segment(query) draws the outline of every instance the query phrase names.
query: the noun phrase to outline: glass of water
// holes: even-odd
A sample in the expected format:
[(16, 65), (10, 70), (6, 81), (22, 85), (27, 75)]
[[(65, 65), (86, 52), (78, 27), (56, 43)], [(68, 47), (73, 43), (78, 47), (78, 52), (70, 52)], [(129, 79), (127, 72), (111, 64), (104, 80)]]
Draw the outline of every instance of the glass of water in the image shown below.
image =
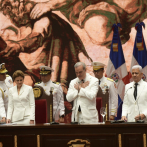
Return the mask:
[(100, 112), (101, 116), (102, 114), (103, 119), (103, 123), (105, 123), (104, 118), (106, 114), (106, 108), (105, 107), (101, 107)]

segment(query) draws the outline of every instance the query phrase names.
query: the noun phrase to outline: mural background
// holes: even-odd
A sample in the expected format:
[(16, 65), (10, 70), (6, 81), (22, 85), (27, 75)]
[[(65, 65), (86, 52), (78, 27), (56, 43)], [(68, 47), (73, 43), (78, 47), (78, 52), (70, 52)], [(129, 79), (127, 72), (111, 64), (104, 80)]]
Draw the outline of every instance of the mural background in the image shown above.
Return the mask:
[[(81, 61), (85, 62), (89, 73), (93, 75), (91, 64), (91, 61), (100, 61), (107, 65), (109, 57), (109, 49), (111, 42), (113, 33), (112, 32), (112, 25), (115, 23), (120, 22), (122, 26), (122, 30), (120, 30), (120, 34), (128, 72), (130, 68), (134, 43), (136, 32), (134, 26), (139, 20), (144, 22), (147, 26), (147, 13), (146, 9), (147, 5), (147, 0), (81, 0), (70, 0), (72, 1), (64, 0), (51, 1), (23, 0), (0, 0), (0, 34), (1, 38), (0, 43), (0, 62), (5, 62), (11, 76), (15, 70), (20, 69), (24, 71), (26, 75), (25, 79), (25, 83), (32, 86), (35, 82), (39, 82), (39, 66), (44, 65), (51, 66), (55, 71), (52, 75), (52, 81), (58, 81), (68, 86), (69, 82), (75, 77), (74, 69), (73, 67), (76, 62)], [(32, 20), (31, 13), (35, 8), (39, 4), (37, 12), (45, 10), (44, 4), (45, 2), (53, 4), (58, 2), (58, 7), (54, 7), (51, 11), (45, 13), (40, 17)], [(68, 123), (71, 113), (71, 104), (65, 101), (67, 115), (65, 116)], [(147, 44), (147, 27), (143, 31), (145, 41)]]

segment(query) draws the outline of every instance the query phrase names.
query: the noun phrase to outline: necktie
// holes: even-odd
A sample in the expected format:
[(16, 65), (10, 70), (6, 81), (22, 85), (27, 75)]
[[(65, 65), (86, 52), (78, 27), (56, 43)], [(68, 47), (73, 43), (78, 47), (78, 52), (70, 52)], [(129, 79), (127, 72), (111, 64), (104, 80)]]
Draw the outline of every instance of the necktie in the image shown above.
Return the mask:
[(101, 82), (99, 79), (99, 86)]
[(134, 93), (134, 97), (136, 101), (137, 95), (137, 87), (138, 83), (135, 83)]

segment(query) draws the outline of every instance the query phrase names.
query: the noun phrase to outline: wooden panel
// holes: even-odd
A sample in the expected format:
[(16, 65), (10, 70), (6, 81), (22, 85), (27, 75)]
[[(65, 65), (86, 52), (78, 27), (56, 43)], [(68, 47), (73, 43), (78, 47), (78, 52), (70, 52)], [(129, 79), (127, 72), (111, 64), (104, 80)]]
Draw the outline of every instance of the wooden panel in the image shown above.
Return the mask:
[(10, 135), (0, 135), (0, 141), (3, 146), (4, 147), (14, 147), (14, 136)]
[(37, 147), (37, 135), (33, 134), (28, 134), (24, 135), (18, 135), (17, 137), (17, 141), (18, 147)]
[(143, 147), (143, 137), (141, 133), (124, 133), (122, 136), (122, 147)]
[(46, 134), (42, 134), (41, 137), (41, 147), (46, 147), (50, 146), (57, 147), (66, 147), (68, 142), (71, 140), (80, 139), (84, 140), (88, 140), (90, 143), (92, 147), (99, 147), (97, 146), (106, 147), (117, 147), (117, 135), (115, 134), (100, 134), (90, 135), (86, 134), (88, 135), (83, 134), (79, 135), (80, 134), (75, 135), (77, 134), (71, 135), (66, 135), (60, 134), (62, 135), (56, 135), (52, 134), (50, 135)]

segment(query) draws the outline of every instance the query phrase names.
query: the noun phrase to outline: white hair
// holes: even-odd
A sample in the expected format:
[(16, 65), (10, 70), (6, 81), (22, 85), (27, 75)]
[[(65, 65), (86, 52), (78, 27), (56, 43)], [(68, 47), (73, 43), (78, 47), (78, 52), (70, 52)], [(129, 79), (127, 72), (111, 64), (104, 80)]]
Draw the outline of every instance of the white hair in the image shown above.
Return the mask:
[(86, 70), (86, 64), (82, 62), (77, 62), (74, 66), (76, 69), (77, 67), (82, 65), (84, 70)]
[(142, 67), (139, 65), (135, 65), (132, 67), (132, 71), (134, 69), (139, 69), (140, 72), (142, 72)]

